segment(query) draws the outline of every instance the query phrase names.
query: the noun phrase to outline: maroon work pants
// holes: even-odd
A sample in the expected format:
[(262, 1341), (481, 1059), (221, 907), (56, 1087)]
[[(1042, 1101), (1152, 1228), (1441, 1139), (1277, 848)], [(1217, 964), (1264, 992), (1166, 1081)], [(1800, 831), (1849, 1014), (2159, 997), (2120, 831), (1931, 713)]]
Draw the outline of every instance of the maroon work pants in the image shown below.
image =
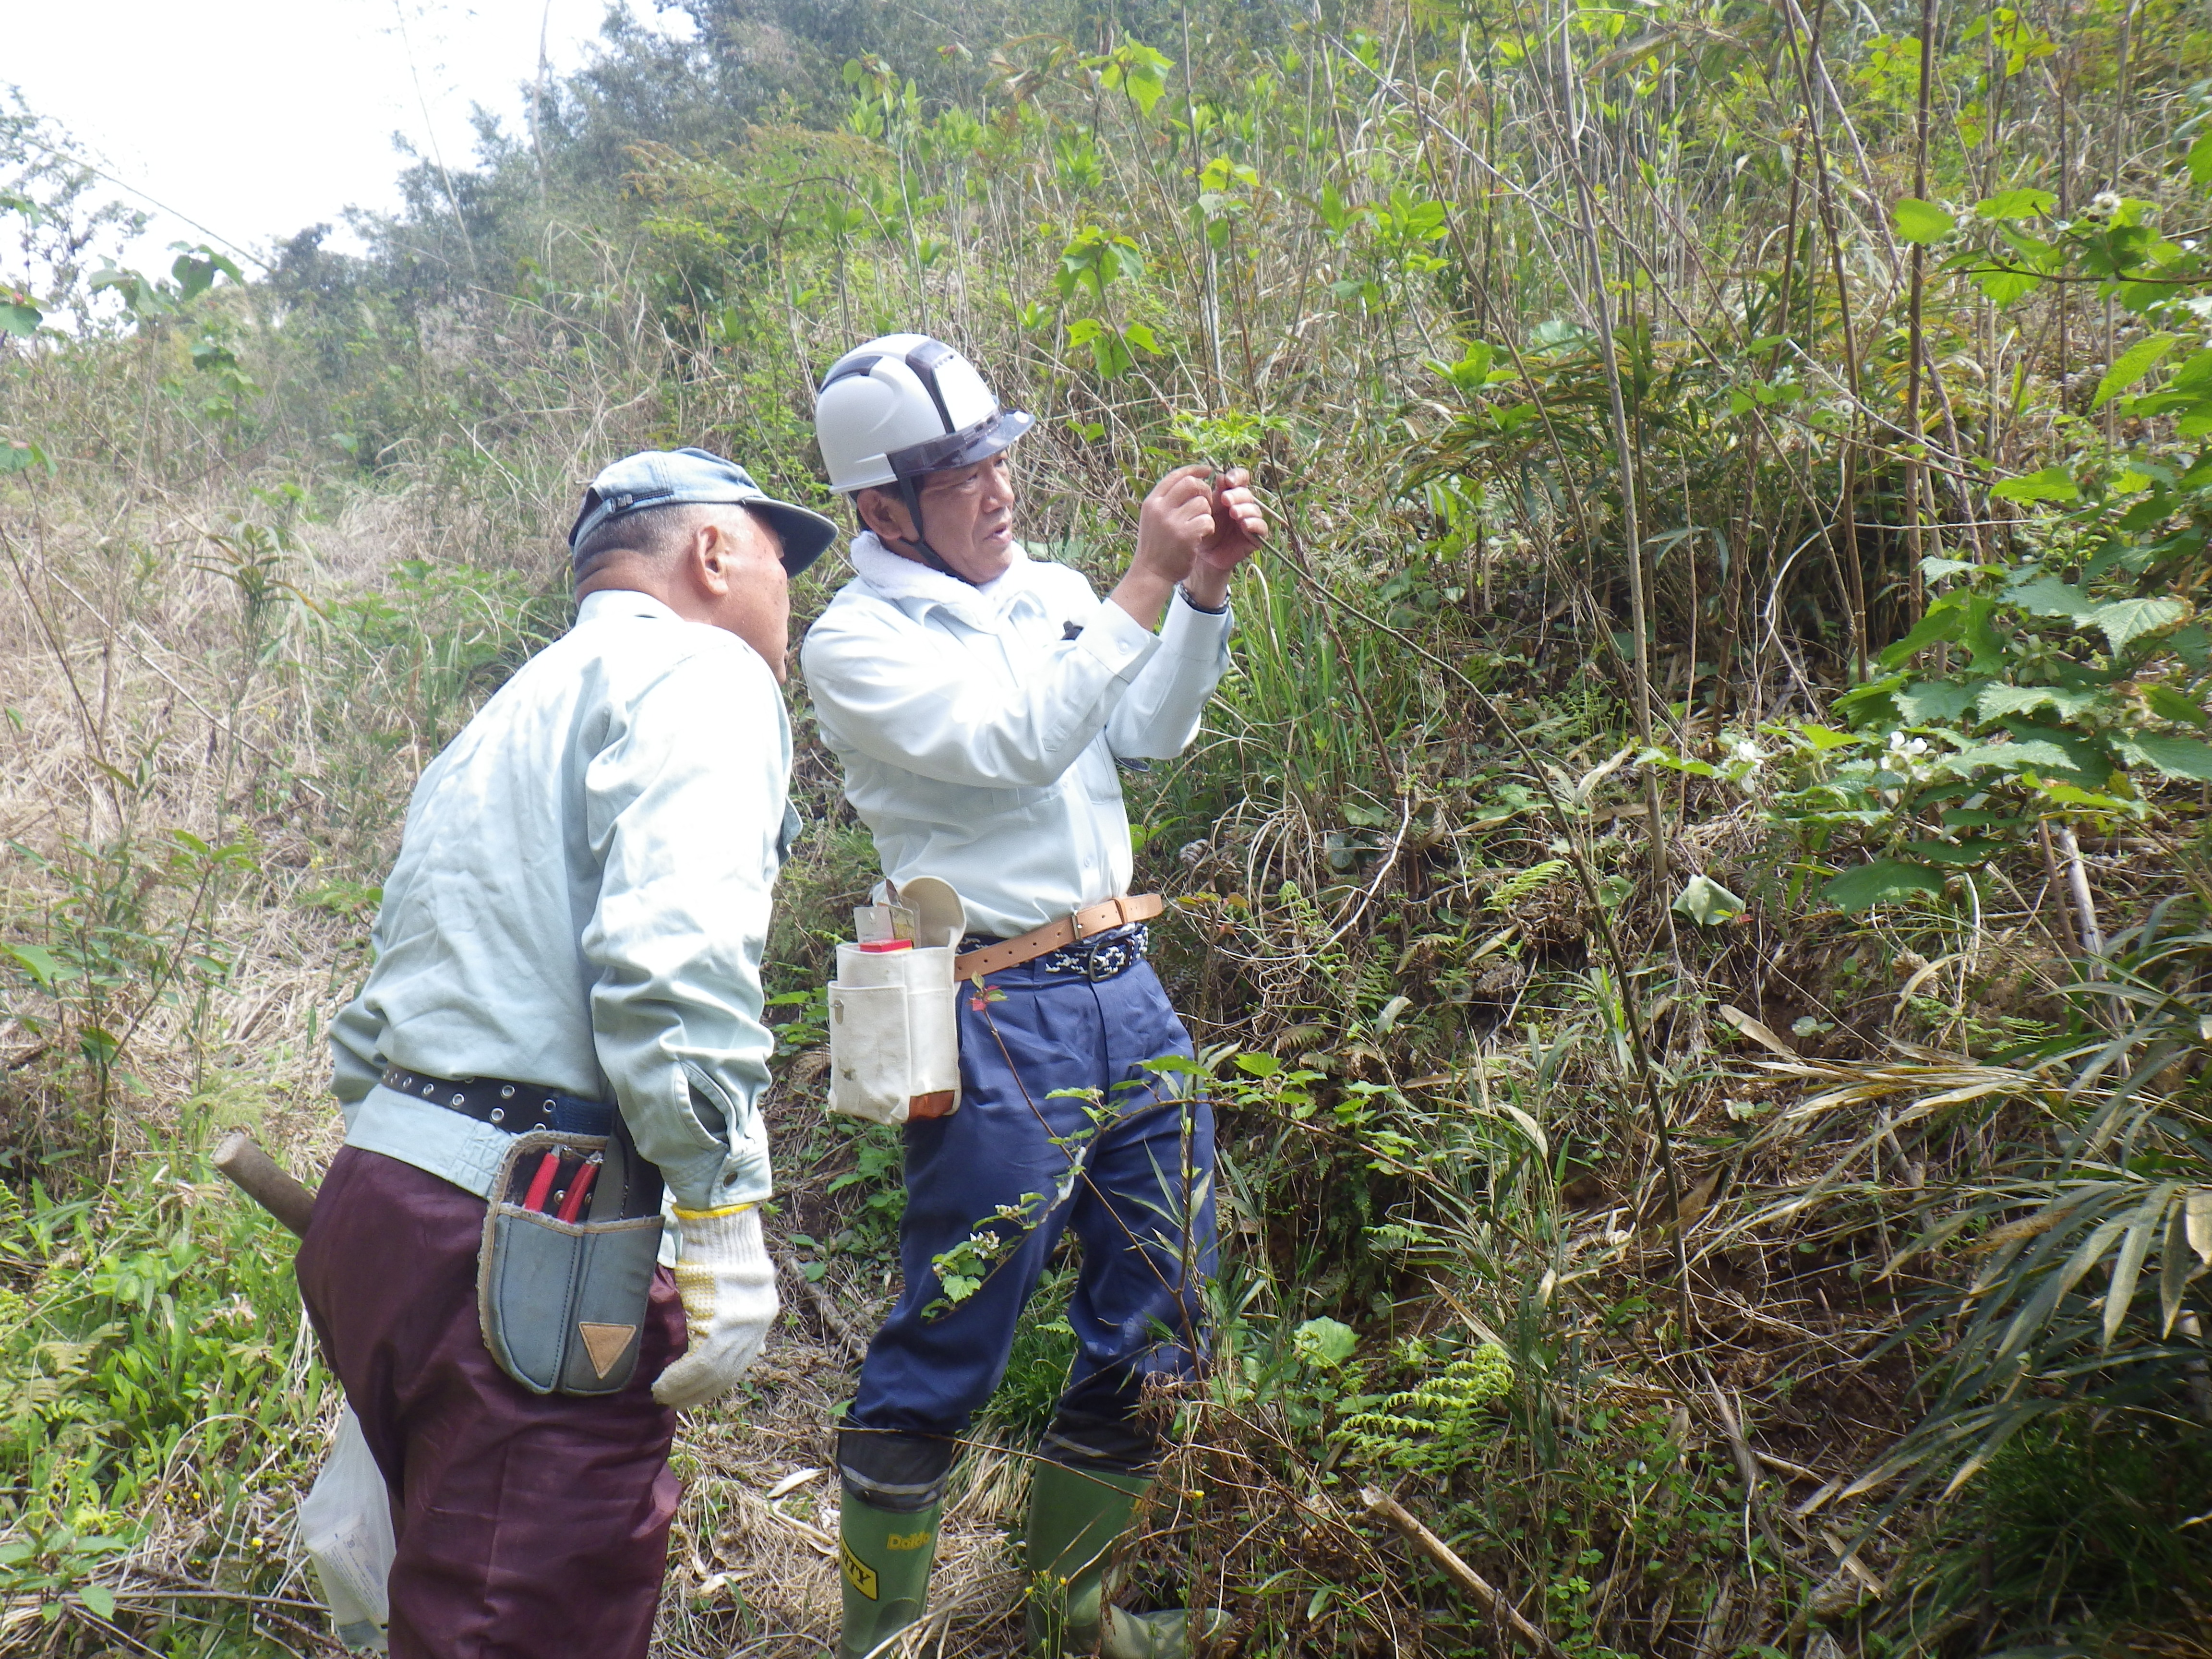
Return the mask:
[(319, 1191), (296, 1270), (313, 1325), (392, 1494), (397, 1553), (391, 1575), (391, 1653), (398, 1659), (645, 1658), (660, 1589), (679, 1486), (666, 1465), (676, 1416), (651, 1398), (652, 1382), (686, 1345), (684, 1318), (669, 1273), (657, 1273), (635, 1379), (618, 1395), (593, 1398), (532, 1395), (495, 1366), (480, 1334), (476, 1285), (485, 1202), (433, 1175), (374, 1152), (348, 1146), (339, 1152)]

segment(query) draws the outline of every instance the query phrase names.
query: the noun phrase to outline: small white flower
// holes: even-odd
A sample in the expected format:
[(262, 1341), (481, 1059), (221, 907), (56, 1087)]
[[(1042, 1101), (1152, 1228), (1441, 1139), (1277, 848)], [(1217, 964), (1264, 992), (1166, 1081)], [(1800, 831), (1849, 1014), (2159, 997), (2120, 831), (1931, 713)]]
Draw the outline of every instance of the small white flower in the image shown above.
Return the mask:
[(1755, 766), (1766, 758), (1764, 753), (1753, 741), (1743, 740), (1735, 744), (1733, 752), (1736, 760), (1744, 763)]
[(2094, 216), (2110, 216), (2120, 208), (2122, 198), (2113, 191), (2107, 191), (2096, 193), (2087, 210)]

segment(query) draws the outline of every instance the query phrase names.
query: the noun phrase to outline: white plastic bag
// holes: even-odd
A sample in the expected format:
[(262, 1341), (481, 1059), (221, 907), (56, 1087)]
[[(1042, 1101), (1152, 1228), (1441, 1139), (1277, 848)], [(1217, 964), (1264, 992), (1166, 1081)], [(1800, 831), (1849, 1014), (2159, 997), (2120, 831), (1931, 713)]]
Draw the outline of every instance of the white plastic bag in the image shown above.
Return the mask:
[(300, 1505), (296, 1523), (301, 1541), (313, 1564), (340, 1642), (348, 1647), (387, 1651), (385, 1628), (389, 1623), (388, 1575), (396, 1551), (386, 1486), (354, 1413), (349, 1405), (343, 1409), (336, 1443), (312, 1490)]

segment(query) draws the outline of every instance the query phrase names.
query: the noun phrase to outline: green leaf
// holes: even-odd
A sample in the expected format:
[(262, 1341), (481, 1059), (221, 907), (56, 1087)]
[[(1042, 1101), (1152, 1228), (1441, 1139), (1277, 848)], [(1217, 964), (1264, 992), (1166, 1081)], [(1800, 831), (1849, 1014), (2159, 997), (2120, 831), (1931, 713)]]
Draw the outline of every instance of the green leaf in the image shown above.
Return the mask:
[(1982, 682), (1926, 681), (1915, 683), (1893, 695), (1897, 708), (1906, 723), (1917, 725), (1936, 720), (1958, 720), (1973, 707)]
[(2176, 623), (2190, 614), (2187, 602), (2173, 599), (2132, 599), (2101, 605), (2087, 618), (2105, 634), (2112, 652), (2117, 654), (2133, 641)]
[(1334, 1368), (1350, 1358), (1358, 1347), (1358, 1336), (1352, 1328), (1333, 1318), (1317, 1317), (1304, 1321), (1293, 1335), (1293, 1350), (1309, 1364)]
[(1951, 215), (1932, 203), (1910, 197), (1899, 199), (1893, 209), (1893, 222), (1898, 236), (1904, 241), (1924, 246), (1940, 242), (1951, 234), (1956, 225)]
[(2030, 187), (2001, 191), (1976, 204), (1975, 211), (1982, 218), (1994, 220), (2014, 220), (2034, 218), (2047, 213), (2057, 205), (2058, 198), (2054, 192)]
[(2017, 270), (1984, 267), (1972, 271), (1973, 281), (1986, 297), (1997, 306), (2007, 306), (2039, 289), (2043, 279), (2036, 275)]
[(35, 332), (42, 320), (42, 314), (38, 307), (25, 299), (19, 297), (11, 299), (0, 299), (0, 332), (18, 337), (27, 337)]
[(2088, 618), (2099, 607), (2079, 586), (2053, 576), (2046, 575), (2008, 591), (2003, 598), (2034, 615), (2065, 617), (2077, 621)]
[(105, 1585), (87, 1583), (79, 1587), (78, 1595), (83, 1605), (97, 1617), (104, 1620), (112, 1620), (116, 1609), (116, 1600), (113, 1591)]
[(2201, 187), (2212, 184), (2212, 125), (2207, 125), (2191, 144), (2186, 155), (2186, 163), (2193, 182)]
[(1946, 769), (1963, 777), (1983, 767), (1995, 767), (2002, 770), (2077, 773), (2074, 757), (2054, 743), (2032, 739), (1979, 745), (1944, 758)]
[(1978, 866), (2003, 848), (2004, 843), (1987, 838), (1968, 838), (1957, 843), (1932, 841), (1915, 841), (1905, 844), (1905, 849), (1917, 858), (1936, 865), (1962, 866)]
[(24, 470), (45, 461), (46, 458), (37, 445), (9, 440), (0, 440), (0, 477)]
[(1948, 576), (1972, 571), (1978, 567), (1972, 561), (1929, 556), (1921, 559), (1921, 567), (1923, 575), (1930, 580), (1939, 580)]
[(2138, 755), (2155, 769), (2170, 777), (2203, 782), (2212, 782), (2212, 744), (2197, 738), (2153, 734), (2136, 734), (2116, 740), (2116, 744), (2124, 755)]
[(1825, 888), (1827, 899), (1846, 911), (1855, 911), (1916, 891), (1941, 894), (1946, 883), (1942, 873), (1926, 866), (1883, 858), (1832, 877)]
[[(1965, 617), (1954, 599), (1936, 601), (1907, 635), (1882, 651), (1878, 660), (1886, 670), (1902, 666), (1920, 652), (1937, 643), (1957, 640)], [(1872, 685), (1855, 688), (1837, 703), (1839, 709), (1846, 700), (1872, 690)]]
[(2145, 699), (2154, 713), (2160, 718), (2178, 723), (2191, 724), (2202, 727), (2212, 725), (2212, 717), (2197, 702), (2166, 684), (2154, 684), (2144, 688)]
[(2079, 487), (2063, 467), (2052, 465), (2031, 474), (2001, 482), (1991, 488), (1990, 494), (1995, 498), (2015, 502), (2069, 501), (2078, 500), (2081, 493)]
[(1978, 711), (1984, 720), (2012, 714), (2027, 714), (2045, 705), (2054, 707), (2063, 719), (2075, 719), (2095, 701), (2099, 693), (2095, 690), (2072, 690), (2053, 686), (2021, 686), (1991, 684), (1984, 688), (1978, 700)]
[(51, 990), (56, 981), (66, 971), (49, 951), (43, 947), (27, 945), (18, 946), (0, 944), (0, 956), (12, 960), (25, 970), (41, 988)]
[(1744, 902), (1725, 888), (1702, 873), (1689, 878), (1670, 907), (1674, 912), (1686, 915), (1704, 927), (1723, 923), (1745, 910)]
[(2091, 406), (2093, 410), (2101, 406), (2113, 396), (2138, 382), (2157, 365), (2181, 337), (2160, 331), (2145, 337), (2127, 349), (2100, 380)]

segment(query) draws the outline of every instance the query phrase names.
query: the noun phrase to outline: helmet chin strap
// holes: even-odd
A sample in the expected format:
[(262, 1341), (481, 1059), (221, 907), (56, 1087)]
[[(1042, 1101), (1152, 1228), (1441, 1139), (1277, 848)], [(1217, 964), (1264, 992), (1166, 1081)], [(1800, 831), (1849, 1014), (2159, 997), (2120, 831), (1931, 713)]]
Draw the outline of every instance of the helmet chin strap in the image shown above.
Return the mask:
[(946, 576), (972, 586), (978, 584), (951, 566), (929, 544), (923, 533), (919, 494), (912, 478), (902, 477), (898, 481), (902, 496), (916, 533), (910, 538), (882, 538), (895, 551)]

